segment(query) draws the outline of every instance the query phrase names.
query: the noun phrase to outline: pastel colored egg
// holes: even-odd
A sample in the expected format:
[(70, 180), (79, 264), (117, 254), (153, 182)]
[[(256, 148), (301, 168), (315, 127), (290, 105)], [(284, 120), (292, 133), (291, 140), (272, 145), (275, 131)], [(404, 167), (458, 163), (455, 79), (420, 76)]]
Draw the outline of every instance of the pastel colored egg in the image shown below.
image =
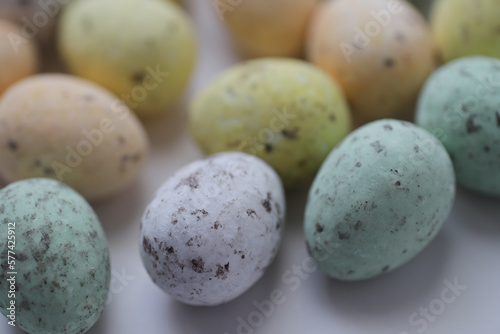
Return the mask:
[(254, 57), (260, 57), (277, 56), (281, 57), (294, 56), (300, 56), (303, 51), (308, 27), (315, 7), (319, 1), (315, 0), (258, 0), (246, 1), (242, 0), (229, 2), (216, 0), (213, 5), (219, 17), (227, 26), (237, 44), (244, 54)]
[(189, 112), (191, 133), (204, 151), (210, 154), (225, 151), (240, 151), (255, 155), (266, 161), (277, 171), (286, 187), (299, 187), (311, 181), (319, 166), (330, 151), (350, 130), (351, 123), (349, 111), (342, 92), (334, 80), (318, 69), (303, 61), (281, 58), (266, 58), (242, 63), (225, 71), (197, 95), (191, 104)]
[(142, 260), (153, 282), (178, 301), (194, 305), (216, 305), (235, 299), (246, 291), (259, 280), (276, 255), (284, 228), (285, 208), (284, 192), (280, 179), (273, 169), (261, 160), (248, 154), (232, 152), (218, 154), (203, 160), (195, 161), (180, 169), (162, 185), (145, 211), (141, 224), (140, 249)]
[(498, 16), (500, 12), (500, 2), (496, 0), (478, 0), (474, 1), (464, 0), (437, 0), (432, 8), (431, 17), (431, 21), (434, 35), (443, 57), (444, 61), (449, 61), (456, 58), (477, 55), (481, 55), (500, 58), (500, 30)]
[(6, 182), (12, 182), (22, 179), (36, 177), (47, 177), (57, 179), (69, 185), (89, 200), (98, 200), (107, 198), (121, 191), (136, 179), (146, 160), (149, 148), (147, 136), (142, 126), (134, 114), (112, 94), (89, 81), (63, 74), (42, 74), (25, 79), (17, 83), (7, 90), (0, 100), (0, 175)]
[(95, 82), (106, 88), (121, 98), (140, 116), (147, 116), (167, 112), (173, 103), (180, 98), (189, 80), (195, 63), (196, 51), (194, 32), (189, 18), (179, 6), (172, 1), (158, 0), (143, 1), (139, 0), (90, 0), (76, 2), (66, 7), (61, 19), (58, 43), (63, 59), (72, 73)]
[(45, 334), (62, 333), (73, 334), (86, 332), (99, 318), (107, 300), (110, 283), (110, 265), (108, 248), (104, 232), (95, 213), (86, 201), (72, 189), (54, 180), (38, 178), (19, 181), (0, 190), (0, 268), (0, 312), (7, 317), (6, 321), (31, 334)]
[(21, 38), (19, 27), (14, 24), (4, 20), (0, 19), (0, 64), (2, 64), (2, 69), (0, 77), (0, 96), (11, 84), (35, 73), (38, 67), (37, 50), (35, 45), (31, 41), (27, 41)]
[(361, 124), (377, 119), (389, 117), (405, 117), (412, 109), (422, 85), (435, 67), (435, 50), (428, 25), (420, 13), (407, 1), (381, 0), (338, 0), (323, 2), (317, 9), (311, 24), (307, 47), (307, 58), (313, 63), (324, 70), (337, 80), (345, 92), (356, 122)]
[(500, 197), (500, 59), (478, 56), (458, 59), (451, 62), (441, 68), (433, 74), (425, 85), (419, 99), (416, 118), (418, 124), (432, 133), (439, 139), (447, 149), (453, 161), (458, 183), (477, 192)]
[(427, 131), (408, 122), (386, 119), (370, 123), (354, 131), (331, 152), (318, 173), (310, 190), (306, 207), (304, 229), (309, 253), (321, 271), (334, 278), (349, 281), (368, 279), (393, 270), (406, 263), (424, 249), (436, 236), (451, 210), (455, 195), (455, 177), (451, 160), (442, 144)]

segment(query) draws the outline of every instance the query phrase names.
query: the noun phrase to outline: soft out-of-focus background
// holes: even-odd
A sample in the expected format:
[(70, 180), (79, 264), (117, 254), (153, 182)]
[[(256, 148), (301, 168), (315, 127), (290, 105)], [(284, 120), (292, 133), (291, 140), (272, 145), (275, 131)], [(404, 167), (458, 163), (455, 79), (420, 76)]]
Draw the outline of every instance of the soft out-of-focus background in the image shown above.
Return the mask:
[[(339, 282), (307, 267), (307, 253), (302, 232), (303, 211), (307, 191), (291, 192), (287, 194), (288, 207), (286, 232), (281, 249), (275, 261), (263, 278), (243, 296), (227, 304), (211, 308), (187, 306), (174, 301), (152, 283), (141, 263), (138, 247), (139, 223), (144, 209), (159, 185), (177, 169), (203, 155), (189, 135), (187, 127), (186, 108), (190, 98), (221, 71), (240, 60), (210, 1), (186, 0), (185, 4), (196, 26), (200, 51), (197, 69), (186, 96), (171, 114), (144, 122), (152, 143), (151, 158), (138, 181), (124, 193), (108, 201), (94, 206), (104, 226), (110, 246), (112, 269), (111, 296), (101, 319), (88, 333), (95, 334), (134, 334), (138, 333), (159, 334), (234, 334), (267, 333), (361, 334), (468, 333), (500, 334), (500, 289), (498, 284), (500, 275), (500, 208), (497, 201), (459, 189), (454, 208), (443, 229), (429, 247), (409, 263), (391, 273), (368, 281), (353, 283)], [(0, 333), (13, 334), (22, 332), (8, 326), (6, 321), (0, 321)], [(272, 292), (277, 289), (283, 292), (278, 304), (269, 304)], [(416, 4), (427, 10), (429, 1), (415, 0)]]

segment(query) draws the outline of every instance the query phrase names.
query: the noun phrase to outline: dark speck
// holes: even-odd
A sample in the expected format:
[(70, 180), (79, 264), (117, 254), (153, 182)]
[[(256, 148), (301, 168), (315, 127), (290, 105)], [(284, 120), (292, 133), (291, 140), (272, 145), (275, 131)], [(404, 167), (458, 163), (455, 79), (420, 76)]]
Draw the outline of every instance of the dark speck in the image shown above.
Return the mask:
[(333, 122), (337, 119), (336, 118), (334, 114), (329, 114), (329, 117), (328, 117), (331, 122)]
[(383, 63), (385, 67), (390, 68), (391, 68), (395, 65), (395, 61), (391, 58), (386, 58)]
[(485, 152), (490, 152), (490, 147), (489, 146), (485, 146), (484, 149)]
[(354, 226), (354, 230), (358, 231), (362, 228), (362, 224), (363, 225), (361, 221), (358, 221)]
[(419, 146), (417, 145), (414, 146), (414, 151), (417, 153), (419, 153)]
[(204, 262), (201, 257), (197, 259), (193, 259), (191, 260), (192, 268), (193, 270), (198, 273), (202, 273), (204, 270)]
[(370, 146), (372, 146), (378, 154), (379, 153), (381, 152), (386, 148), (382, 145), (381, 145), (379, 141), (376, 141), (370, 144)]
[(273, 150), (273, 146), (271, 144), (267, 143), (265, 145), (265, 151), (269, 153), (270, 152)]
[(354, 165), (357, 167), (361, 167), (363, 165), (359, 162), (358, 162)]
[(321, 224), (317, 223), (316, 226), (316, 231), (319, 233), (323, 232), (324, 228)]
[(54, 170), (50, 167), (45, 167), (43, 170), (44, 174), (46, 175), (50, 175), (54, 174)]
[(396, 181), (395, 184), (397, 186), (401, 186), (401, 182), (400, 181)]
[(283, 129), (282, 132), (281, 132), (284, 137), (291, 140), (297, 139), (297, 136), (298, 128), (295, 128), (292, 130)]
[(340, 240), (348, 240), (350, 237), (351, 236), (347, 233), (338, 232), (338, 236)]
[(393, 130), (392, 126), (388, 124), (387, 124), (383, 126), (385, 130), (391, 131), (392, 130)]
[(482, 126), (474, 124), (474, 117), (476, 116), (471, 116), (467, 119), (466, 124), (466, 129), (467, 133), (471, 133), (476, 132), (482, 129)]
[(253, 218), (255, 218), (256, 214), (256, 212), (255, 211), (251, 209), (247, 209), (247, 215)]
[(12, 140), (8, 140), (7, 143), (8, 148), (13, 151), (16, 151), (18, 148), (18, 146), (16, 142)]
[(137, 72), (133, 74), (132, 78), (131, 78), (133, 82), (139, 84), (143, 83), (144, 80), (146, 76), (147, 75), (143, 72)]
[(500, 127), (500, 112), (496, 112), (496, 116), (497, 126)]
[(389, 270), (390, 266), (388, 265), (387, 265), (382, 268), (382, 272), (387, 272)]
[(268, 191), (267, 196), (267, 198), (261, 201), (262, 206), (265, 208), (268, 213), (271, 213), (272, 211), (271, 202), (270, 204), (271, 196), (271, 195)]

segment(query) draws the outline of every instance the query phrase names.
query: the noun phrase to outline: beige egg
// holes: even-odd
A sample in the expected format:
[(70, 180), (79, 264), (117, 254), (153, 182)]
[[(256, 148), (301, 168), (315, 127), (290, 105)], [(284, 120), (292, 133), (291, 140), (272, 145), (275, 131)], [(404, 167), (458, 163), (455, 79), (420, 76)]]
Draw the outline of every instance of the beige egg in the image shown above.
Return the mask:
[(213, 4), (219, 18), (225, 22), (242, 52), (249, 56), (257, 57), (276, 56), (298, 56), (302, 53), (310, 20), (318, 0), (254, 0), (250, 1), (242, 0), (231, 1), (215, 0)]
[(100, 200), (117, 193), (122, 190), (134, 180), (143, 166), (148, 154), (148, 138), (142, 126), (134, 114), (116, 97), (102, 88), (86, 80), (62, 74), (45, 74), (34, 76), (19, 82), (6, 91), (0, 100), (0, 176), (9, 183), (22, 179), (37, 177), (47, 177), (59, 180), (69, 185), (89, 200)]
[(38, 67), (38, 63), (36, 46), (29, 40), (24, 39), (21, 34), (18, 26), (8, 21), (0, 19), (0, 61), (1, 71), (0, 78), (0, 95), (11, 85), (17, 81), (35, 73)]
[(337, 0), (325, 2), (319, 6), (313, 19), (308, 40), (307, 51), (308, 59), (327, 72), (339, 82), (346, 94), (357, 123), (363, 123), (376, 119), (388, 117), (401, 117), (406, 110), (411, 109), (425, 80), (435, 68), (435, 50), (429, 27), (421, 14), (409, 2), (394, 0)]

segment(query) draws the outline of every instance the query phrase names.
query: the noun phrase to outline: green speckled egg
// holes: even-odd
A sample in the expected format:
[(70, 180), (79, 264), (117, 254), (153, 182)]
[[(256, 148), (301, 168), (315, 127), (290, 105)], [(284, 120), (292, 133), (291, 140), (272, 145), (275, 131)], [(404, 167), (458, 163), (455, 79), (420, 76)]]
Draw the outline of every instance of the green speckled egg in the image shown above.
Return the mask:
[[(98, 320), (107, 299), (110, 281), (110, 265), (106, 238), (96, 215), (92, 209), (80, 195), (64, 184), (48, 179), (29, 179), (14, 183), (0, 190), (0, 312), (7, 316), (11, 315), (12, 301), (14, 301), (15, 318), (9, 317), (8, 321), (15, 320), (16, 326), (31, 334), (84, 333)], [(16, 288), (12, 294), (9, 280), (14, 275)], [(8, 258), (8, 254), (15, 258)]]
[(451, 209), (455, 194), (455, 177), (451, 160), (442, 144), (427, 131), (407, 122), (386, 119), (369, 123), (352, 133), (330, 153), (317, 175), (310, 190), (306, 208), (304, 229), (309, 252), (319, 269), (334, 278), (349, 281), (367, 279), (392, 270), (407, 262), (422, 250), (437, 234)]
[(285, 186), (289, 188), (299, 186), (311, 180), (324, 159), (334, 146), (349, 133), (351, 125), (350, 115), (342, 92), (337, 84), (319, 69), (303, 61), (281, 58), (264, 58), (239, 64), (223, 73), (197, 96), (191, 105), (189, 110), (191, 132), (204, 151), (210, 154), (225, 151), (239, 151), (255, 155), (266, 161), (278, 172)]
[(500, 1), (496, 0), (436, 0), (432, 8), (431, 17), (432, 27), (435, 39), (441, 50), (444, 60), (447, 61), (457, 58), (466, 56), (481, 55), (500, 58), (500, 27), (499, 23)]
[(500, 196), (500, 59), (477, 56), (458, 59), (449, 63), (440, 69), (429, 79), (421, 93), (417, 109), (416, 120), (419, 125), (427, 129), (440, 139), (448, 151), (453, 161), (458, 183), (473, 190), (486, 194)]

